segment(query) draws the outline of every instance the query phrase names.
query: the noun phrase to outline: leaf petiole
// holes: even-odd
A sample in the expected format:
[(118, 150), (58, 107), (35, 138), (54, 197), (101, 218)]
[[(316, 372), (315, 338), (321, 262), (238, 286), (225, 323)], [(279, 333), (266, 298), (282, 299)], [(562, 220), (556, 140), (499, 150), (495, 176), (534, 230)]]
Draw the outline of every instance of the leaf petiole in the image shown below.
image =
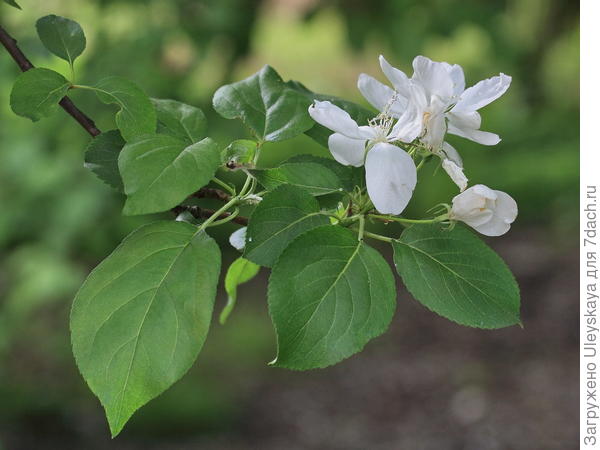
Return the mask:
[(227, 223), (235, 219), (239, 214), (239, 208), (235, 208), (235, 210), (228, 216), (222, 219), (217, 220), (213, 222), (209, 225), (210, 227), (222, 225)]
[(252, 190), (252, 177), (248, 175), (242, 188), (238, 194), (234, 196), (225, 204), (211, 215), (199, 228), (198, 233), (209, 227), (224, 224), (234, 219), (239, 214), (239, 210), (237, 209), (229, 216), (223, 219), (218, 220), (219, 217), (233, 207), (240, 203), (245, 196)]
[(363, 238), (365, 231), (365, 219), (364, 215), (360, 214), (358, 218), (359, 222), (358, 236), (358, 240), (362, 242)]
[(235, 190), (232, 186), (216, 177), (214, 177), (211, 181), (220, 186), (226, 190), (232, 195), (235, 195)]
[(402, 223), (413, 224), (429, 224), (436, 223), (444, 221), (448, 219), (448, 214), (441, 215), (432, 219), (406, 219), (406, 218), (383, 215), (369, 214), (369, 217), (380, 220), (385, 221), (390, 221)]
[(364, 236), (365, 236), (378, 240), (385, 242), (391, 243), (395, 240), (392, 238), (374, 233), (366, 231), (364, 231)]

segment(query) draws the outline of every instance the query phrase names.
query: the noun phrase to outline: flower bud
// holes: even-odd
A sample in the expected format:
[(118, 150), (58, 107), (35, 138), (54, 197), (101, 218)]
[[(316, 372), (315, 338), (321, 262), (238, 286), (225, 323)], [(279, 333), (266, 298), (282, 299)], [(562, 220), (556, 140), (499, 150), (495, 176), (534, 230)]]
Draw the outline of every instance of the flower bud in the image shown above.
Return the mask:
[(450, 213), (450, 219), (461, 221), (470, 226), (483, 235), (492, 236), (499, 236), (505, 234), (510, 228), (511, 223), (516, 219), (518, 212), (517, 204), (514, 199), (507, 194), (501, 191), (491, 189), (483, 185), (475, 185), (454, 197), (452, 201), (452, 207)]
[(242, 227), (231, 234), (229, 238), (229, 243), (235, 248), (239, 251), (243, 251), (245, 247), (247, 227)]

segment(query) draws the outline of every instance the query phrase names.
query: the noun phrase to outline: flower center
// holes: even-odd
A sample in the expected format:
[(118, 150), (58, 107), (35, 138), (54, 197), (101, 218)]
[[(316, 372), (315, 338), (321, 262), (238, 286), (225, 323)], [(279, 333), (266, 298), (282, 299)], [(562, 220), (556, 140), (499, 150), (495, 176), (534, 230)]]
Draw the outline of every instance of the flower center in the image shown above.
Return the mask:
[(383, 113), (368, 121), (369, 126), (373, 129), (375, 133), (375, 137), (369, 141), (373, 143), (388, 142), (388, 136), (392, 128), (394, 119)]
[(423, 115), (423, 123), (424, 123), (426, 127), (432, 115), (430, 111), (426, 111)]

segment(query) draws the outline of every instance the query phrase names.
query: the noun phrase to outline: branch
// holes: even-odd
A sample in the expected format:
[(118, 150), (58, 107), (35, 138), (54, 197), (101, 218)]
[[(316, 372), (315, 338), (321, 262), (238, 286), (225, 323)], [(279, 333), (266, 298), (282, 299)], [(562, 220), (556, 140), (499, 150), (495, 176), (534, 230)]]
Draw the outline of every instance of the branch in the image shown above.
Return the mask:
[[(178, 215), (184, 212), (188, 212), (197, 219), (206, 219), (212, 216), (215, 212), (215, 210), (207, 209), (196, 206), (179, 205), (171, 209), (174, 214)], [(247, 226), (248, 224), (248, 218), (244, 217), (238, 216), (230, 221), (240, 225)], [(230, 213), (223, 213), (217, 219), (224, 219), (232, 215)]]
[(231, 196), (225, 192), (221, 190), (213, 188), (205, 188), (200, 188), (200, 190), (191, 195), (191, 197), (202, 198), (208, 198), (220, 200), (225, 202), (230, 200)]
[[(35, 67), (33, 65), (23, 53), (18, 46), (16, 40), (10, 36), (6, 30), (0, 26), (0, 41), (7, 51), (23, 72), (27, 71)], [(102, 133), (95, 125), (93, 121), (74, 104), (66, 95), (59, 103), (62, 108), (70, 115), (93, 137), (97, 136)]]
[[(9, 35), (7, 31), (0, 26), (0, 42), (23, 72), (25, 72), (35, 67), (17, 45), (17, 41)], [(66, 96), (59, 103), (64, 110), (70, 115), (93, 137), (97, 136), (102, 133), (95, 125), (93, 121), (84, 113)], [(187, 211), (197, 218), (207, 218), (213, 215), (215, 211), (194, 206), (186, 206), (180, 205), (171, 210), (177, 215), (182, 212)], [(231, 197), (226, 193), (218, 189), (208, 188), (202, 188), (191, 196), (199, 198), (212, 198), (224, 201), (228, 201)], [(236, 217), (231, 221), (241, 225), (248, 225), (248, 219), (244, 217)], [(231, 213), (225, 213), (218, 217), (221, 219), (229, 217)]]

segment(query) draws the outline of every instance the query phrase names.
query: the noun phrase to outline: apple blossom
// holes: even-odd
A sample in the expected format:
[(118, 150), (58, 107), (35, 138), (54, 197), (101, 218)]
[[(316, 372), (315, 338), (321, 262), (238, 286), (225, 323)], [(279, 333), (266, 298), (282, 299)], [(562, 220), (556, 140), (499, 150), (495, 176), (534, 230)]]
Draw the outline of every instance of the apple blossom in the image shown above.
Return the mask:
[(506, 92), (511, 82), (511, 77), (502, 73), (497, 76), (484, 80), (465, 90), (465, 80), (462, 68), (456, 64), (452, 65), (445, 62), (435, 62), (423, 56), (417, 56), (413, 61), (414, 74), (410, 79), (401, 71), (391, 66), (381, 55), (380, 62), (382, 70), (393, 86), (394, 90), (367, 76), (362, 76), (363, 82), (358, 84), (361, 91), (373, 106), (384, 104), (381, 100), (385, 95), (393, 97), (391, 112), (399, 114), (405, 106), (412, 104), (418, 111), (417, 115), (422, 131), (420, 137), (422, 142), (431, 149), (436, 150), (443, 144), (445, 132), (469, 139), (484, 145), (496, 145), (500, 140), (499, 136), (493, 133), (480, 131), (481, 117), (477, 111), (498, 98)]
[[(371, 120), (367, 126), (359, 126), (347, 112), (328, 101), (316, 101), (309, 108), (310, 115), (318, 123), (334, 131), (328, 141), (329, 148), (333, 156), (340, 164), (358, 167), (365, 165), (367, 190), (375, 207), (379, 212), (389, 214), (400, 214), (409, 202), (417, 180), (416, 167), (412, 158), (405, 150), (391, 143), (399, 141), (412, 142), (421, 131), (415, 125), (415, 109), (409, 104), (398, 120), (383, 113)], [(394, 101), (393, 95), (388, 101)]]

